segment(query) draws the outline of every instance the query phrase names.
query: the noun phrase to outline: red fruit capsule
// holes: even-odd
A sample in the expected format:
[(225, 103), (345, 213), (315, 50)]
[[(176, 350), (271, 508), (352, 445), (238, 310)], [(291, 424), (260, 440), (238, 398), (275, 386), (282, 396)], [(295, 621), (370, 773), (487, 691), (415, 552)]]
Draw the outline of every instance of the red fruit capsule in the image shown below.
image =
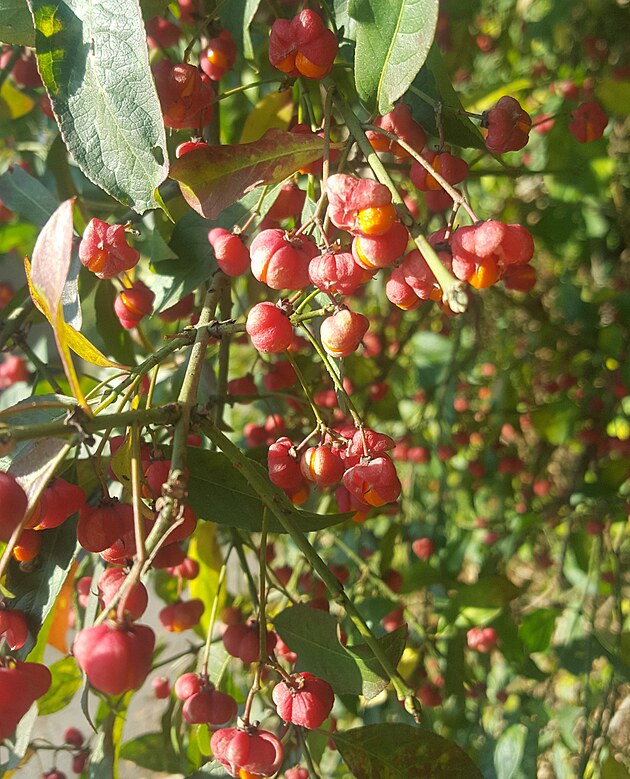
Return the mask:
[(527, 143), (532, 123), (531, 117), (522, 108), (517, 100), (510, 96), (503, 96), (492, 109), (484, 113), (481, 126), (487, 128), (486, 146), (491, 152), (498, 153), (521, 150)]
[(568, 123), (568, 128), (571, 133), (578, 142), (583, 143), (597, 140), (601, 138), (608, 123), (609, 118), (598, 103), (594, 101), (589, 101), (580, 105), (571, 112), (572, 121)]
[(251, 262), (251, 270), (255, 278), (275, 290), (305, 288), (309, 283), (309, 261), (318, 253), (315, 244), (306, 237), (290, 238), (285, 231), (275, 228), (261, 231), (253, 240), (250, 248)]
[(174, 688), (175, 694), (180, 700), (186, 700), (201, 690), (202, 686), (202, 682), (200, 676), (194, 673), (185, 673), (176, 680)]
[(468, 647), (473, 650), (484, 654), (488, 653), (498, 645), (498, 635), (495, 629), (491, 627), (474, 627), (467, 631), (467, 639)]
[(118, 695), (131, 690), (140, 689), (150, 670), (152, 656), (155, 643), (155, 635), (152, 629), (147, 626), (136, 624), (129, 626), (118, 623), (104, 623), (79, 631), (73, 645), (73, 653), (80, 667), (86, 674), (91, 685), (96, 689), (109, 695)]
[(122, 326), (126, 329), (132, 329), (136, 327), (144, 317), (152, 313), (155, 296), (153, 292), (141, 281), (136, 281), (131, 288), (127, 288), (118, 294), (114, 301), (114, 310)]
[(177, 25), (161, 16), (158, 16), (146, 22), (147, 38), (147, 42), (150, 48), (169, 48), (177, 43), (180, 39), (181, 31)]
[(279, 739), (273, 734), (267, 731), (251, 727), (246, 730), (235, 728), (224, 728), (216, 731), (211, 738), (211, 747), (213, 755), (224, 767), (231, 776), (243, 779), (274, 776), (279, 769), (283, 759), (283, 746)]
[(311, 729), (319, 727), (329, 715), (334, 703), (334, 693), (330, 684), (308, 672), (291, 675), (291, 682), (285, 680), (276, 685), (273, 691), (272, 696), (279, 715), (283, 721)]
[(70, 483), (60, 477), (56, 477), (45, 489), (40, 499), (40, 510), (37, 519), (36, 529), (40, 530), (53, 528), (59, 526), (68, 518), (84, 507), (85, 503), (85, 491), (80, 487)]
[(356, 351), (369, 327), (369, 320), (364, 315), (355, 313), (346, 308), (339, 310), (325, 319), (321, 326), (320, 334), (323, 346), (327, 353), (333, 357), (339, 358), (346, 357)]
[(388, 299), (394, 305), (403, 310), (411, 310), (419, 306), (421, 302), (420, 298), (416, 294), (414, 290), (406, 281), (402, 268), (398, 267), (393, 270), (386, 284), (385, 292)]
[(193, 310), (195, 301), (194, 293), (189, 294), (170, 307), (158, 313), (158, 317), (165, 322), (174, 322), (189, 317)]
[(123, 536), (129, 525), (133, 526), (133, 510), (130, 504), (122, 504), (116, 498), (101, 501), (97, 506), (86, 506), (80, 511), (77, 529), (77, 538), (83, 548), (91, 552), (100, 552), (111, 546)]
[(400, 257), (404, 254), (409, 240), (409, 233), (402, 223), (396, 221), (389, 230), (380, 236), (356, 235), (352, 244), (352, 255), (356, 263), (362, 268), (373, 271), (380, 268), (389, 267)]
[(208, 44), (200, 55), (199, 60), (200, 67), (209, 78), (213, 81), (217, 81), (224, 77), (227, 72), (233, 67), (236, 59), (236, 47), (231, 35), (227, 29), (223, 29), (217, 36), (209, 40)]
[(213, 248), (216, 260), (221, 270), (227, 275), (232, 277), (241, 275), (249, 269), (250, 265), (250, 254), (241, 237), (230, 232), (222, 228), (212, 228), (208, 234), (208, 240)]
[[(249, 664), (258, 659), (260, 647), (259, 636), (259, 623), (255, 621), (250, 621), (245, 624), (228, 625), (223, 635), (223, 641), (226, 651), (231, 655), (240, 659), (244, 663)], [(272, 652), (277, 641), (277, 637), (274, 631), (266, 631), (266, 650), (268, 655)]]
[(254, 306), (249, 312), (246, 323), (246, 331), (250, 337), (255, 348), (261, 353), (280, 353), (289, 347), (293, 338), (293, 328), (287, 315), (282, 312), (271, 302), (262, 302)]
[(332, 222), (338, 227), (354, 234), (361, 233), (372, 235), (379, 235), (387, 232), (396, 220), (396, 213), (391, 202), (391, 193), (386, 186), (371, 179), (362, 179), (346, 174), (334, 174), (326, 180), (326, 191), (329, 201), (329, 214)]
[(25, 612), (16, 609), (12, 610), (0, 608), (0, 638), (4, 637), (10, 649), (15, 650), (20, 649), (26, 642), (28, 638), (28, 626)]
[(270, 480), (279, 487), (284, 490), (290, 490), (298, 488), (302, 482), (302, 475), (299, 461), (294, 453), (294, 445), (292, 441), (286, 437), (282, 437), (269, 446), (268, 457), (268, 468)]
[[(127, 577), (126, 572), (120, 568), (111, 567), (105, 569), (99, 578), (97, 586), (102, 609), (107, 609), (110, 603), (117, 594)], [(133, 620), (140, 618), (148, 606), (148, 593), (144, 584), (138, 582), (125, 594), (125, 614)]]
[(187, 698), (182, 709), (183, 719), (190, 724), (208, 723), (214, 725), (224, 724), (237, 716), (237, 702), (230, 696), (212, 688), (213, 689), (203, 689)]
[(365, 505), (378, 507), (388, 503), (396, 501), (400, 494), (401, 486), (393, 462), (384, 454), (365, 463), (361, 462), (353, 466), (346, 471), (343, 478), (343, 484), (356, 499)]
[(309, 264), (308, 271), (310, 281), (322, 291), (331, 294), (337, 293), (344, 296), (352, 294), (362, 284), (370, 280), (371, 274), (355, 262), (353, 255), (348, 252), (327, 252), (312, 259)]
[(25, 382), (29, 380), (30, 376), (28, 369), (23, 358), (18, 355), (8, 355), (0, 364), (0, 390), (5, 389), (18, 382)]
[[(404, 103), (399, 103), (387, 114), (376, 118), (374, 125), (397, 136), (419, 153), (426, 144), (426, 135), (422, 127), (413, 119), (409, 106)], [(376, 151), (389, 152), (401, 158), (408, 157), (409, 153), (395, 141), (373, 130), (368, 130), (366, 134), (372, 146)]]
[(140, 256), (139, 252), (127, 244), (124, 225), (111, 225), (94, 217), (88, 224), (84, 232), (79, 248), (79, 258), (82, 264), (95, 274), (98, 278), (107, 279), (132, 268), (137, 264)]
[(312, 79), (322, 79), (331, 71), (338, 47), (334, 33), (326, 28), (321, 18), (313, 11), (305, 9), (291, 20), (277, 19), (272, 25), (269, 43), (269, 57), (271, 64), (283, 72), (293, 77), (302, 76)]
[(159, 676), (152, 679), (151, 685), (155, 696), (158, 699), (165, 699), (169, 697), (170, 693), (170, 683), (167, 677), (163, 676)]
[(0, 742), (13, 733), (19, 722), (29, 709), (35, 700), (43, 696), (49, 690), (52, 680), (51, 674), (47, 667), (41, 664), (23, 662), (4, 656), (0, 661)]
[(5, 472), (0, 472), (0, 504), (2, 507), (0, 514), (0, 541), (8, 542), (11, 536), (22, 520), (26, 512), (28, 503), (27, 496), (23, 489), (13, 476), (9, 473)]
[(198, 624), (205, 609), (204, 603), (199, 599), (193, 599), (186, 601), (180, 601), (170, 604), (162, 609), (159, 614), (159, 619), (164, 628), (170, 632), (181, 632), (191, 628)]
[(182, 63), (175, 65), (168, 60), (160, 60), (152, 69), (160, 102), (162, 107), (164, 123), (167, 127), (175, 129), (200, 128), (210, 121), (212, 113), (212, 105), (215, 96), (210, 80), (206, 74), (201, 72), (194, 66)]
[[(447, 152), (441, 152), (429, 151), (422, 156), (444, 180), (453, 185), (462, 182), (468, 174), (469, 166), (464, 160)], [(414, 186), (423, 191), (440, 191), (442, 186), (425, 167), (418, 162), (414, 162), (410, 170), (410, 177)]]
[(321, 487), (330, 486), (339, 482), (343, 475), (345, 468), (345, 464), (338, 452), (334, 450), (329, 446), (318, 446), (309, 448), (303, 453), (300, 464), (301, 473), (305, 478)]

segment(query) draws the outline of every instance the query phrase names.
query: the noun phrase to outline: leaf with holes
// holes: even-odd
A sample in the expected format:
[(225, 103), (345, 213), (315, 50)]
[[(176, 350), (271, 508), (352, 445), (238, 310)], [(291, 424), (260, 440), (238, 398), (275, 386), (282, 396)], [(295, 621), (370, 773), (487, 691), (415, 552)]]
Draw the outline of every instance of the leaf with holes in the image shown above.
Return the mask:
[[(252, 143), (203, 147), (188, 152), (173, 163), (169, 176), (179, 182), (183, 196), (192, 208), (207, 219), (216, 219), (221, 212), (251, 190), (261, 185), (278, 183), (308, 164), (320, 158), (323, 153), (323, 139), (315, 135), (300, 135), (271, 128), (260, 139)], [(336, 149), (339, 144), (332, 144)]]
[(36, 45), (39, 69), (50, 98), (65, 144), (86, 176), (113, 197), (140, 213), (159, 205), (153, 193), (166, 177), (168, 167), (165, 134), (160, 107), (149, 66), (145, 29), (137, 0), (102, 0), (97, 3), (87, 3), (82, 0), (68, 0), (52, 5), (44, 0), (29, 0), (36, 28)]
[(382, 116), (392, 110), (394, 104), (407, 90), (425, 61), (434, 38), (438, 11), (438, 0), (394, 0), (384, 3), (379, 0), (352, 0), (349, 6), (349, 14), (356, 22), (355, 82), (359, 95), (372, 110), (376, 108)]

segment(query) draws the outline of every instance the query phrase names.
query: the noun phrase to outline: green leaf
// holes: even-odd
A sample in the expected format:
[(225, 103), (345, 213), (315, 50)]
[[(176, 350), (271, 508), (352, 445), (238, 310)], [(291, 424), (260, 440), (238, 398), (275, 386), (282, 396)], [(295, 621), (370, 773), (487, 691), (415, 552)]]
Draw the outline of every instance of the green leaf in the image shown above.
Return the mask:
[(12, 772), (12, 769), (17, 769), (22, 763), (29, 750), (31, 736), (37, 717), (37, 707), (34, 703), (19, 722), (11, 743), (8, 739), (4, 741), (8, 752), (8, 758), (7, 762), (0, 764), (0, 776), (8, 776), (7, 772)]
[(165, 771), (175, 774), (180, 774), (189, 771), (186, 759), (177, 755), (174, 751), (169, 738), (165, 738), (165, 734), (161, 732), (144, 734), (122, 745), (120, 752), (120, 757), (130, 761), (141, 767), (154, 771)]
[[(369, 700), (386, 687), (388, 682), (380, 665), (369, 648), (363, 644), (344, 648), (339, 641), (337, 631), (337, 622), (333, 616), (304, 604), (299, 604), (281, 612), (274, 618), (274, 628), (288, 647), (298, 655), (296, 669), (309, 671), (329, 682), (337, 694), (363, 695)], [(379, 639), (381, 645), (394, 665), (398, 663), (404, 647), (404, 630), (398, 630)]]
[(562, 399), (533, 409), (530, 416), (533, 425), (542, 437), (552, 444), (559, 445), (566, 443), (573, 435), (574, 427), (580, 416), (580, 409), (568, 399)]
[[(346, 646), (346, 652), (355, 657), (362, 677), (362, 686), (361, 693), (368, 702), (381, 693), (389, 683), (389, 679), (384, 677), (382, 667), (370, 648), (365, 644)], [(382, 647), (391, 661), (393, 666), (396, 667), (402, 656), (405, 646), (407, 629), (404, 625), (379, 639), (379, 643)]]
[(595, 89), (595, 94), (597, 98), (607, 112), (613, 115), (621, 115), (626, 116), (630, 115), (630, 81), (626, 80), (618, 80), (611, 78), (603, 78), (598, 80)]
[(82, 673), (73, 657), (65, 657), (49, 666), (52, 676), (52, 683), (50, 689), (42, 698), (38, 699), (37, 704), (40, 716), (52, 714), (66, 707), (80, 688), (82, 680)]
[[(189, 500), (190, 504), (199, 517), (206, 520), (251, 531), (259, 531), (262, 526), (263, 505), (258, 496), (241, 473), (233, 467), (228, 458), (222, 453), (190, 447), (188, 451), (188, 467), (190, 476), (189, 489)], [(303, 531), (317, 530), (337, 524), (347, 519), (349, 514), (331, 514), (321, 515), (296, 509), (283, 492), (270, 483), (270, 488), (277, 492), (277, 500), (285, 512), (290, 515)], [(280, 533), (285, 531), (274, 517), (269, 516), (269, 532)], [(252, 466), (267, 474), (259, 464), (252, 461)]]
[(169, 176), (179, 182), (182, 193), (189, 205), (198, 213), (209, 219), (215, 219), (226, 208), (235, 202), (252, 189), (264, 184), (277, 184), (309, 163), (319, 159), (323, 153), (323, 140), (317, 136), (306, 136), (270, 128), (260, 140), (251, 143), (203, 147), (193, 150), (173, 162)]
[(103, 722), (99, 725), (95, 741), (92, 747), (89, 764), (89, 779), (112, 779), (115, 770), (114, 765), (115, 761), (114, 750), (114, 738), (113, 733), (116, 720), (116, 714), (112, 711), (107, 716)]
[(352, 0), (349, 9), (350, 14), (356, 21), (356, 48), (354, 69), (356, 86), (360, 97), (372, 111), (376, 107), (382, 116), (392, 110), (394, 104), (407, 90), (425, 61), (434, 37), (438, 12), (438, 0), (390, 0), (384, 4), (381, 0)]
[(16, 212), (27, 221), (42, 228), (53, 214), (59, 205), (58, 201), (48, 189), (38, 180), (18, 166), (12, 166), (0, 178), (0, 198), (8, 208)]
[(630, 771), (621, 762), (617, 761), (613, 755), (609, 754), (601, 766), (601, 779), (630, 779)]
[[(440, 115), (441, 126), (445, 141), (464, 147), (485, 149), (485, 142), (478, 126), (462, 113), (463, 107), (447, 73), (439, 48), (434, 44), (431, 48), (424, 65), (418, 74), (406, 95), (405, 100), (411, 107), (414, 118), (432, 135), (439, 137), (440, 130), (437, 124), (435, 105), (440, 104), (442, 108)], [(425, 100), (421, 95), (427, 96)]]
[(97, 4), (80, 0), (64, 0), (52, 6), (45, 0), (29, 0), (37, 31), (36, 42), (39, 69), (50, 98), (66, 146), (85, 175), (114, 198), (141, 213), (158, 205), (152, 193), (166, 177), (168, 167), (165, 132), (160, 107), (149, 66), (146, 34), (137, 0), (103, 0)]
[(331, 737), (345, 762), (356, 779), (407, 779), (411, 776), (421, 776), (426, 779), (483, 779), (481, 773), (467, 754), (455, 744), (431, 732), (409, 725), (392, 723), (373, 725), (334, 733)]
[(519, 724), (511, 726), (504, 731), (497, 741), (494, 754), (494, 765), (498, 779), (511, 779), (514, 777), (521, 766), (525, 748), (525, 744), (527, 736), (527, 729), (525, 725)]
[(114, 301), (117, 296), (117, 289), (111, 281), (90, 279), (93, 285), (89, 292), (83, 299), (83, 310), (84, 316), (81, 331), (94, 345), (115, 360), (125, 365), (134, 365), (136, 361), (133, 341), (128, 330), (123, 328), (114, 310)]
[(48, 615), (55, 605), (58, 596), (79, 549), (76, 537), (76, 529), (77, 519), (67, 519), (60, 527), (51, 530), (39, 531), (45, 533), (39, 568), (32, 571), (22, 571), (17, 564), (10, 567), (6, 585), (16, 597), (12, 602), (12, 607), (22, 610), (29, 615), (29, 637), (26, 643), (17, 654), (20, 659), (25, 659), (35, 644), (35, 640)]
[(0, 0), (0, 41), (9, 44), (28, 46), (33, 46), (35, 42), (35, 32), (33, 22), (26, 0)]
[(558, 613), (556, 609), (550, 608), (541, 608), (524, 616), (519, 627), (518, 634), (520, 639), (530, 652), (540, 652), (545, 651), (549, 647), (553, 634)]

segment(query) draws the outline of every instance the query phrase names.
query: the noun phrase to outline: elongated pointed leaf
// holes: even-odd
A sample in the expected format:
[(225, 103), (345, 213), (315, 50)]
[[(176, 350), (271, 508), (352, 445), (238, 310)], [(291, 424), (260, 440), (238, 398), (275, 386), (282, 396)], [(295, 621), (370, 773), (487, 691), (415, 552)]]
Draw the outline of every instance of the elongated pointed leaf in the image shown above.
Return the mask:
[(238, 200), (252, 188), (265, 184), (277, 184), (309, 163), (321, 157), (323, 153), (323, 139), (316, 136), (305, 136), (270, 128), (258, 141), (245, 144), (214, 146), (192, 150), (174, 162), (169, 175), (180, 183), (182, 194), (191, 207), (207, 219), (215, 219), (226, 208)]
[(38, 65), (66, 146), (85, 175), (92, 181), (119, 201), (141, 213), (158, 205), (153, 192), (165, 178), (167, 171), (166, 139), (159, 102), (150, 71), (145, 34), (139, 3), (135, 0), (63, 0), (52, 5), (44, 0), (28, 0), (35, 22)]
[(55, 211), (59, 204), (56, 198), (42, 183), (17, 165), (8, 169), (0, 178), (0, 198), (6, 206), (17, 213), (31, 223), (41, 227), (45, 224)]
[(349, 14), (357, 21), (356, 32), (355, 81), (359, 95), (371, 109), (377, 108), (380, 114), (385, 114), (392, 110), (394, 103), (405, 93), (423, 64), (434, 38), (438, 11), (438, 0), (354, 0), (350, 3)]
[[(287, 646), (298, 655), (296, 670), (307, 670), (329, 682), (337, 694), (363, 694), (369, 701), (387, 686), (388, 680), (379, 663), (370, 649), (364, 644), (346, 647), (340, 643), (337, 632), (337, 622), (333, 616), (304, 604), (299, 604), (283, 611), (274, 619), (274, 627)], [(393, 664), (397, 665), (404, 647), (404, 628), (378, 639), (379, 643)]]
[(454, 743), (426, 730), (404, 724), (388, 723), (368, 726), (334, 733), (332, 739), (355, 779), (409, 779), (412, 775), (429, 779), (482, 779), (482, 775), (468, 755)]
[[(189, 503), (200, 518), (220, 524), (240, 528), (251, 531), (259, 531), (262, 525), (263, 505), (259, 497), (242, 474), (234, 468), (230, 461), (223, 453), (195, 448), (188, 449), (189, 490)], [(277, 501), (285, 512), (290, 515), (303, 531), (320, 529), (337, 524), (349, 518), (350, 514), (325, 514), (321, 515), (296, 509), (283, 492), (277, 488), (272, 487), (277, 493)], [(271, 532), (285, 532), (275, 517), (270, 517), (269, 528)], [(262, 466), (252, 460), (252, 465), (262, 471)]]

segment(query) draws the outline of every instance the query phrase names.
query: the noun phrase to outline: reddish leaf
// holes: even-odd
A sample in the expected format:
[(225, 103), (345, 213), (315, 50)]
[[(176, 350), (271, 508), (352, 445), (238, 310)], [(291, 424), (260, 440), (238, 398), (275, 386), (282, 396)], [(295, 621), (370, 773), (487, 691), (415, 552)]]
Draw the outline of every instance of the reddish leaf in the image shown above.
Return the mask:
[(226, 208), (238, 200), (251, 189), (261, 185), (278, 183), (308, 164), (320, 158), (323, 153), (323, 139), (315, 135), (303, 135), (286, 132), (272, 128), (259, 140), (251, 143), (203, 147), (187, 153), (173, 163), (169, 176), (180, 183), (182, 194), (191, 207), (204, 217), (214, 220)]

